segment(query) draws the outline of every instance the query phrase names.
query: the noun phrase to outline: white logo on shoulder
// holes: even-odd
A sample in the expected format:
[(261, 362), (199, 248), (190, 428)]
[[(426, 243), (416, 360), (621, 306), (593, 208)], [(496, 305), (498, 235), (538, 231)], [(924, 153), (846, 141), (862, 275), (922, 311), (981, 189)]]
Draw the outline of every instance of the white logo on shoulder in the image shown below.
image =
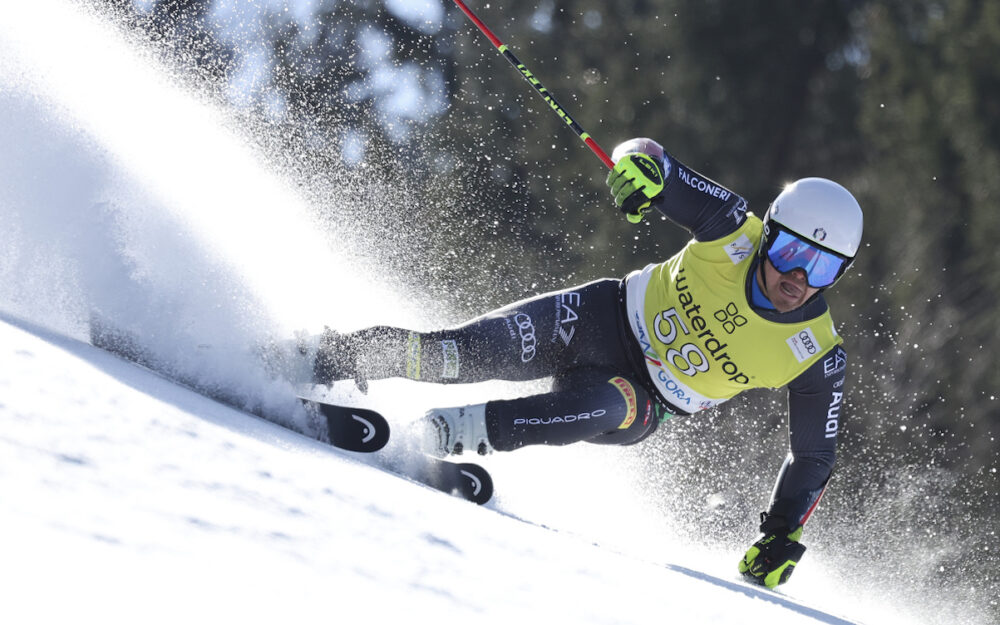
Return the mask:
[(745, 233), (736, 240), (726, 245), (724, 249), (734, 264), (739, 264), (751, 256), (754, 250), (754, 246)]
[(818, 353), (819, 349), (819, 343), (811, 329), (807, 328), (789, 337), (786, 341), (800, 364)]

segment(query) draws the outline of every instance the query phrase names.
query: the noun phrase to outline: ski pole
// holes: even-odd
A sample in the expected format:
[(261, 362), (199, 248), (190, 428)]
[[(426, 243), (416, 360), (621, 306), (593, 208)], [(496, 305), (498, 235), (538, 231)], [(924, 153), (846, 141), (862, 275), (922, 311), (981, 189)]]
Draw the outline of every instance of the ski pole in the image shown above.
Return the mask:
[(614, 169), (614, 163), (604, 151), (562, 107), (541, 83), (491, 31), (462, 0), (454, 0), (455, 3), (492, 43), (497, 49), (522, 75), (535, 89), (551, 108), (601, 160), (610, 169)]

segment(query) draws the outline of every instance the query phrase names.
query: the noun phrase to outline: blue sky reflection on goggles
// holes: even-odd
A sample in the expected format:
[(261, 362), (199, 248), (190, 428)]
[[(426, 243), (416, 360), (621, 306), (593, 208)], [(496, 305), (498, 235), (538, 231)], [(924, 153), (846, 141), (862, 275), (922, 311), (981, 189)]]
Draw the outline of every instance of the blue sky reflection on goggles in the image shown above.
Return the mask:
[[(769, 238), (767, 256), (773, 266), (783, 274), (798, 268), (802, 269), (806, 272), (808, 286), (815, 288), (823, 288), (832, 285), (846, 269), (849, 262), (847, 258), (825, 249), (790, 232), (776, 227), (777, 233)], [(772, 228), (777, 224), (771, 223)]]

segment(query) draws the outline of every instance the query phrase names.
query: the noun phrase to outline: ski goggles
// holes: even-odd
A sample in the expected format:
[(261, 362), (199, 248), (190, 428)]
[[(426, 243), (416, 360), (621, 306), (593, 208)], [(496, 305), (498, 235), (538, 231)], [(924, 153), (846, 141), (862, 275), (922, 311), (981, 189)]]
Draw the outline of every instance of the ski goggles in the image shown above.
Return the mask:
[(850, 266), (852, 259), (803, 238), (773, 221), (769, 221), (765, 230), (766, 234), (765, 248), (767, 257), (776, 270), (784, 274), (795, 269), (801, 269), (805, 272), (808, 286), (815, 288), (825, 288), (836, 282)]

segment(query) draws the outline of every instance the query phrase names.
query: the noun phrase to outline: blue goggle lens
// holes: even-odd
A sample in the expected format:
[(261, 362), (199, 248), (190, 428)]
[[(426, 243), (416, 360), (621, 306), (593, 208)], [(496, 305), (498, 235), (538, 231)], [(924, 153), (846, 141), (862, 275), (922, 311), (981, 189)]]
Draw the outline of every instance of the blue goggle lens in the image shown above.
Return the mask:
[(783, 230), (779, 230), (767, 250), (767, 256), (773, 266), (781, 273), (786, 273), (795, 269), (802, 269), (806, 272), (808, 286), (815, 288), (823, 288), (831, 285), (836, 281), (848, 260), (826, 250)]

